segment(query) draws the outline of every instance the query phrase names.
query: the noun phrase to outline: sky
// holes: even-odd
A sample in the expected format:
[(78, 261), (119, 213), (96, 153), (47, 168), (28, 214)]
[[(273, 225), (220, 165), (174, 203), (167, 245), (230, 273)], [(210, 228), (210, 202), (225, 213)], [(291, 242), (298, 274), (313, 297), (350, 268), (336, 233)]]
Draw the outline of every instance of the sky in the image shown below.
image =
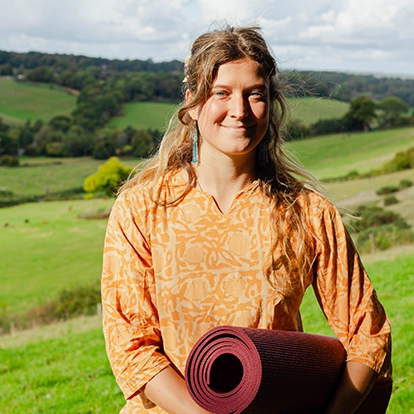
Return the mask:
[(271, 46), (281, 69), (312, 70), (321, 71), (330, 70), (357, 73), (371, 73), (381, 75), (406, 75), (414, 78), (414, 0), (298, 0), (12, 0), (0, 0), (0, 50), (21, 52), (34, 51), (71, 54), (122, 59), (151, 59), (156, 62), (185, 59), (195, 38), (207, 30), (219, 28), (225, 24), (236, 25), (260, 25), (265, 38)]

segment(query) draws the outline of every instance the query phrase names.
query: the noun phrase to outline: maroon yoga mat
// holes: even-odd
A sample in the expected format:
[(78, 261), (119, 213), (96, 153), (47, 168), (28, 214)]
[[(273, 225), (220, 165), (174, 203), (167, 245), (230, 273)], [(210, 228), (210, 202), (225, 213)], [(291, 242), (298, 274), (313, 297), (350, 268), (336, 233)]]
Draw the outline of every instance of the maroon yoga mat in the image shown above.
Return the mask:
[[(328, 402), (334, 391), (344, 366), (346, 354), (342, 344), (335, 338), (298, 332), (221, 326), (211, 330), (201, 337), (191, 351), (187, 361), (185, 376), (188, 390), (193, 399), (203, 408), (216, 414), (243, 413), (261, 414), (278, 413), (304, 414), (321, 412)], [(391, 386), (384, 388), (374, 388), (364, 403), (356, 413), (360, 414), (384, 414), (391, 394)]]

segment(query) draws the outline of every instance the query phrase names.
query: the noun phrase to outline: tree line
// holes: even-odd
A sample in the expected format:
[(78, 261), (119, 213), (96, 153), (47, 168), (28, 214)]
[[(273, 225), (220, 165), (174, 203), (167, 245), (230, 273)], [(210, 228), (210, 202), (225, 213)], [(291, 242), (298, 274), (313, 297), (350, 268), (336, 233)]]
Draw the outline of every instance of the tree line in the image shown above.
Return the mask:
[(387, 129), (414, 125), (414, 115), (408, 105), (398, 97), (387, 97), (378, 102), (366, 96), (360, 96), (351, 100), (348, 110), (343, 117), (330, 119), (321, 119), (310, 125), (305, 125), (299, 120), (291, 120), (287, 126), (287, 136), (288, 140), (294, 140), (314, 136), (338, 133), (367, 132), (376, 129)]
[[(178, 61), (156, 63), (151, 60), (113, 60), (81, 56), (43, 53), (37, 52), (21, 53), (0, 51), (0, 75), (12, 76), (18, 80), (55, 84), (78, 91), (77, 104), (70, 117), (58, 116), (45, 125), (42, 121), (28, 122), (22, 127), (12, 128), (0, 121), (0, 155), (15, 155), (19, 151), (27, 155), (76, 156), (90, 155), (102, 159), (117, 155), (134, 155), (138, 157), (146, 157), (158, 143), (162, 132), (155, 130), (140, 130), (129, 127), (124, 130), (111, 130), (106, 127), (108, 121), (119, 112), (124, 103), (138, 101), (156, 101), (179, 102), (183, 97), (183, 63)], [(287, 126), (288, 140), (331, 133), (371, 130), (375, 128), (388, 128), (414, 124), (409, 106), (414, 105), (414, 80), (376, 77), (371, 75), (354, 75), (332, 72), (293, 72), (283, 73), (295, 96), (329, 97), (350, 102), (349, 112), (342, 118), (322, 120), (307, 126), (293, 119)]]

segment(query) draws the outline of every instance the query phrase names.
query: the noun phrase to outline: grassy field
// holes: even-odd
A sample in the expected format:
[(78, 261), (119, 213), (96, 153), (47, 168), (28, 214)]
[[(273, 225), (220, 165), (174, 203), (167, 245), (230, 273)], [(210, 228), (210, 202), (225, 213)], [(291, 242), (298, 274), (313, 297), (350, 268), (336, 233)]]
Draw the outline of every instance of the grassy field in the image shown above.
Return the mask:
[(349, 108), (349, 104), (347, 103), (331, 99), (308, 97), (303, 98), (288, 99), (292, 119), (297, 119), (306, 125), (309, 125), (319, 120), (324, 119), (340, 118), (345, 115)]
[(396, 153), (414, 146), (414, 128), (405, 128), (364, 133), (355, 133), (348, 135), (333, 135), (300, 140), (289, 143), (288, 148), (304, 165), (309, 170), (319, 179), (344, 176), (352, 170), (356, 170), (360, 173), (364, 173), (379, 167), (385, 162), (393, 158)]
[[(123, 398), (111, 373), (104, 349), (104, 343), (98, 317), (88, 317), (5, 336), (0, 343), (0, 412), (7, 414), (46, 413), (118, 413), (123, 404)], [(367, 267), (379, 296), (389, 315), (393, 328), (394, 391), (387, 414), (414, 414), (414, 359), (411, 349), (414, 338), (414, 300), (411, 294), (414, 278), (414, 248), (410, 245), (406, 250), (400, 251), (388, 252), (389, 258), (383, 256), (367, 257)], [(307, 332), (330, 335), (331, 332), (324, 319), (311, 291), (309, 291), (301, 308), (305, 328)]]
[[(74, 188), (81, 188), (86, 177), (96, 172), (98, 168), (103, 162), (89, 157), (69, 158), (58, 158), (36, 157), (32, 158), (26, 157), (20, 159), (21, 167), (17, 168), (12, 168), (0, 167), (0, 173), (2, 180), (0, 187), (8, 189), (19, 195), (41, 195)], [(126, 164), (133, 166), (138, 165), (139, 159), (122, 160)]]
[(95, 199), (86, 201), (77, 200), (54, 202), (30, 203), (13, 207), (0, 209), (0, 244), (1, 248), (0, 273), (0, 307), (12, 314), (21, 311), (25, 311), (38, 305), (48, 299), (54, 299), (63, 288), (86, 285), (100, 277), (103, 242), (106, 222), (102, 220), (87, 220), (78, 218), (79, 214), (108, 209), (114, 200)]
[[(13, 414), (34, 413), (117, 413), (123, 405), (123, 398), (112, 375), (105, 353), (99, 317), (86, 317), (0, 337), (0, 412)], [(83, 214), (109, 208), (114, 200), (95, 199), (33, 203), (0, 209), (0, 309), (10, 314), (29, 310), (49, 299), (53, 299), (63, 289), (88, 284), (100, 278), (103, 240), (107, 220), (86, 220), (78, 217)], [(395, 386), (388, 414), (414, 413), (414, 359), (411, 350), (414, 339), (414, 303), (412, 288), (414, 281), (414, 246), (402, 246), (385, 252), (364, 256), (363, 260), (391, 320), (393, 328), (393, 355)], [(377, 167), (379, 162), (392, 158), (395, 152), (414, 145), (414, 129), (402, 129), (382, 133), (356, 134), (347, 138), (335, 137), (290, 143), (291, 150), (300, 155), (303, 162), (318, 178), (344, 175), (356, 166), (368, 164)], [(46, 186), (50, 192), (82, 186), (84, 178), (95, 171), (102, 162), (86, 158), (56, 160), (44, 158), (22, 159), (31, 166), (16, 168), (0, 168), (1, 185), (21, 194), (44, 194)], [(373, 178), (326, 185), (325, 191), (339, 204), (350, 206), (371, 201), (381, 202), (381, 198), (375, 194), (375, 190), (385, 185), (396, 184), (403, 178), (414, 179), (414, 169)], [(305, 329), (309, 332), (331, 334), (311, 291), (306, 295), (302, 308)], [(401, 202), (392, 207), (414, 224), (414, 187), (397, 193)], [(138, 160), (127, 160), (133, 166)]]
[(134, 102), (132, 103), (128, 103), (123, 105), (120, 115), (111, 119), (108, 126), (115, 128), (124, 129), (129, 126), (139, 129), (157, 129), (164, 132), (170, 119), (177, 107), (177, 104), (150, 102)]
[(0, 116), (6, 122), (15, 124), (23, 121), (30, 120), (34, 121), (38, 119), (47, 122), (56, 115), (70, 115), (76, 104), (76, 97), (55, 86), (51, 88), (48, 84), (43, 84), (23, 82), (17, 82), (10, 78), (4, 77), (0, 77)]
[[(48, 84), (25, 82), (17, 82), (7, 77), (0, 77), (0, 116), (4, 122), (11, 124), (20, 124), (28, 120), (35, 120), (40, 119), (46, 122), (57, 115), (69, 115), (76, 105), (76, 97), (68, 93), (57, 86), (52, 87)], [(133, 102), (123, 105), (119, 115), (110, 121), (109, 126), (114, 128), (125, 129), (128, 125), (137, 128), (165, 130), (169, 120), (177, 107), (177, 104), (154, 102)], [(348, 111), (348, 103), (327, 99), (307, 97), (308, 98), (292, 98), (288, 100), (292, 118), (301, 120), (304, 124), (308, 125), (320, 119), (340, 118)]]
[[(111, 127), (123, 129), (128, 126), (132, 126), (136, 128), (156, 128), (164, 132), (169, 120), (177, 107), (175, 104), (148, 102), (129, 103), (124, 105), (120, 116), (114, 118), (109, 122)], [(320, 119), (340, 118), (348, 111), (348, 103), (326, 99), (308, 98), (301, 98), (289, 99), (289, 104), (292, 118), (301, 120), (304, 124), (308, 125)]]

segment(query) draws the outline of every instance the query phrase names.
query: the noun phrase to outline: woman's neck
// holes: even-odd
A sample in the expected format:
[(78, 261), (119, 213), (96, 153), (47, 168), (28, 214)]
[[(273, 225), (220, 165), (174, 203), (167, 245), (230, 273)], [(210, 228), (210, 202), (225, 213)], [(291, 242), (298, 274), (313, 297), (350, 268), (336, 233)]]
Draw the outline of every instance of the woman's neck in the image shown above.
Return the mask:
[(202, 158), (196, 168), (197, 180), (197, 187), (203, 191), (213, 196), (218, 206), (224, 214), (228, 211), (236, 195), (242, 190), (247, 187), (255, 180), (254, 165), (254, 157), (251, 156), (247, 157), (230, 158), (226, 156), (210, 159), (207, 157)]

